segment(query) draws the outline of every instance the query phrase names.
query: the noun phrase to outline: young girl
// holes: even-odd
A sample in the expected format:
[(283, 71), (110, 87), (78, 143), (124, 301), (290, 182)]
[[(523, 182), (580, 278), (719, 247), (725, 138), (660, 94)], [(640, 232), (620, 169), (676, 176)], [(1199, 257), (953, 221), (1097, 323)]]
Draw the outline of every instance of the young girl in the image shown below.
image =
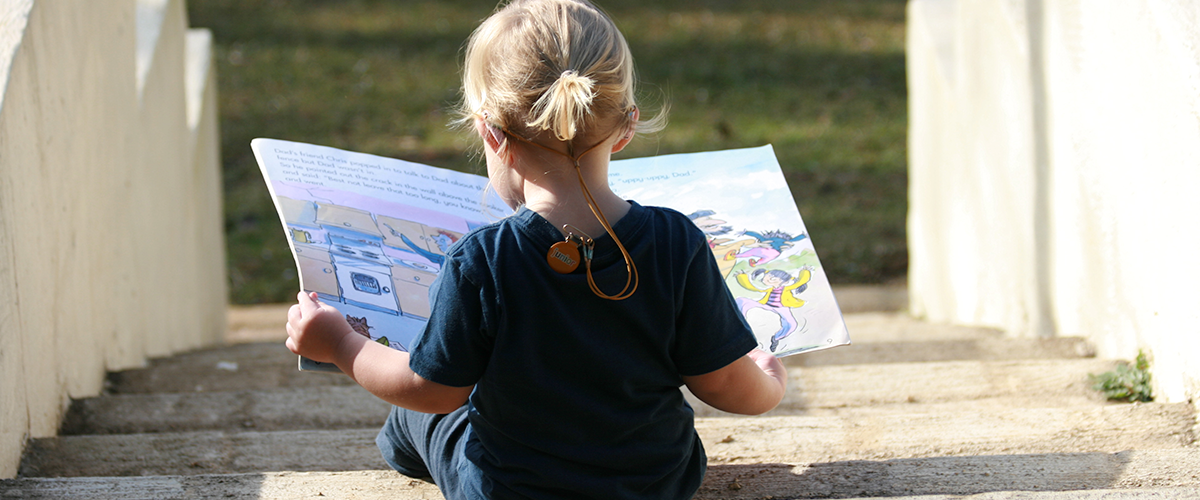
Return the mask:
[(302, 293), (288, 317), (289, 350), (315, 360), (333, 362), (367, 390), (396, 405), (376, 440), (387, 462), (403, 475), (432, 478), (447, 498), (689, 498), (698, 490), (707, 461), (693, 424), (693, 413), (678, 388), (684, 384), (703, 401), (725, 411), (754, 414), (771, 410), (783, 397), (786, 375), (780, 361), (759, 349), (722, 279), (702, 232), (683, 214), (620, 199), (607, 187), (609, 156), (629, 144), (638, 125), (632, 60), (622, 35), (606, 15), (584, 0), (513, 0), (485, 21), (468, 41), (463, 84), (465, 114), (483, 143), (491, 186), (517, 213), (467, 234), (452, 246), (431, 293), (432, 317), (407, 354), (357, 336), (336, 310)]

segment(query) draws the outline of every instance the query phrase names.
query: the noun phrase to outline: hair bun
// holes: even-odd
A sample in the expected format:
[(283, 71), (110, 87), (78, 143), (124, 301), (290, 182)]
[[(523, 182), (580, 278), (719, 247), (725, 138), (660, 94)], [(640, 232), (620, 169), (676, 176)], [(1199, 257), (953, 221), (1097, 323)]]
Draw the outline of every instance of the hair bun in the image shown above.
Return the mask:
[(534, 104), (532, 111), (533, 119), (526, 124), (537, 129), (552, 131), (559, 140), (571, 140), (582, 126), (586, 116), (591, 113), (591, 106), (595, 93), (595, 80), (580, 74), (574, 70), (566, 70), (561, 73), (558, 78)]
[(566, 70), (560, 74), (558, 81), (556, 85), (569, 96), (575, 97), (580, 101), (589, 104), (594, 95), (593, 88), (596, 82), (591, 78), (579, 74), (576, 70)]

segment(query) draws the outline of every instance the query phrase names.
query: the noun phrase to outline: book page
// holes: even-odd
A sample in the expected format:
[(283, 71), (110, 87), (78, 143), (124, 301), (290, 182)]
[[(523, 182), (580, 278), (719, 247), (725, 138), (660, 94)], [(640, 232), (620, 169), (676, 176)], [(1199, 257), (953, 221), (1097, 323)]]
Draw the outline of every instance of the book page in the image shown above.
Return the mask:
[(610, 164), (610, 185), (617, 194), (642, 204), (670, 207), (687, 215), (706, 233), (713, 256), (741, 311), (754, 331), (760, 347), (781, 357), (850, 343), (849, 335), (826, 275), (771, 147), (672, 155), (615, 161)]
[[(429, 318), (429, 288), (440, 270), (448, 247), (472, 229), (512, 213), (496, 196), (483, 198), (487, 178), (409, 162), (302, 143), (257, 138), (251, 144), (285, 229), (304, 292), (316, 292), (321, 300), (340, 310), (355, 331), (379, 343), (405, 351)], [(334, 366), (301, 359), (302, 370), (337, 371)]]

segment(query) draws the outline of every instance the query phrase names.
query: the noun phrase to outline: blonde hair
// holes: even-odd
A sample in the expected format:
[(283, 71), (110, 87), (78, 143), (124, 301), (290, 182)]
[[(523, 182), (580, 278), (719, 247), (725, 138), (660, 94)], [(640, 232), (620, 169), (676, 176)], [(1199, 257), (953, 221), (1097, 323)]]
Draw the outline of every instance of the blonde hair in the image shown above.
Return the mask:
[[(486, 116), (488, 123), (530, 138), (550, 132), (557, 140), (570, 142), (580, 137), (591, 139), (598, 133), (606, 134), (633, 125), (633, 112), (636, 108), (633, 60), (625, 39), (610, 18), (596, 6), (584, 0), (515, 0), (499, 8), (477, 28), (468, 41), (464, 62), (462, 112), (465, 121)], [(664, 114), (639, 123), (637, 132), (661, 130)]]

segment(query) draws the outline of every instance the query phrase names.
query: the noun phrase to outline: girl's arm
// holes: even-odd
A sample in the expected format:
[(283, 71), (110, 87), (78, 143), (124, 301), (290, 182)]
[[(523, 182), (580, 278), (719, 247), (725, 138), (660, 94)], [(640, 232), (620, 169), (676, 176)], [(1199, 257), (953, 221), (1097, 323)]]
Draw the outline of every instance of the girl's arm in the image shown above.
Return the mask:
[(287, 328), (288, 338), (286, 345), (292, 352), (316, 361), (332, 362), (359, 384), (373, 394), (395, 405), (424, 413), (449, 413), (465, 403), (474, 386), (453, 387), (426, 380), (409, 368), (409, 354), (382, 345), (354, 332), (341, 313), (334, 308), (318, 301), (315, 293), (310, 295), (300, 292), (297, 303), (289, 310)]
[(750, 415), (762, 414), (776, 407), (784, 397), (787, 377), (785, 368), (775, 356), (759, 349), (755, 349), (727, 366), (706, 374), (695, 376), (684, 376), (683, 379), (689, 390), (701, 400), (717, 409), (727, 412)]

